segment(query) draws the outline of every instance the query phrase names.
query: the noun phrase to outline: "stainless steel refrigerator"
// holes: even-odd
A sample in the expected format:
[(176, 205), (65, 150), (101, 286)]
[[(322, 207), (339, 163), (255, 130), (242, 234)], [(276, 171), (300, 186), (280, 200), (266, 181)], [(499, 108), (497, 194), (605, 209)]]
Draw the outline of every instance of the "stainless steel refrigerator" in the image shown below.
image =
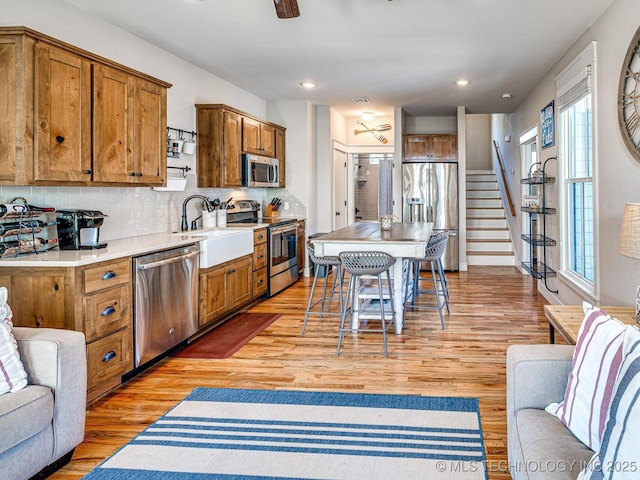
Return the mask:
[(443, 265), (446, 270), (459, 270), (458, 233), (458, 162), (413, 162), (403, 164), (403, 222), (434, 222), (434, 230), (447, 230), (449, 234), (448, 244), (443, 256)]

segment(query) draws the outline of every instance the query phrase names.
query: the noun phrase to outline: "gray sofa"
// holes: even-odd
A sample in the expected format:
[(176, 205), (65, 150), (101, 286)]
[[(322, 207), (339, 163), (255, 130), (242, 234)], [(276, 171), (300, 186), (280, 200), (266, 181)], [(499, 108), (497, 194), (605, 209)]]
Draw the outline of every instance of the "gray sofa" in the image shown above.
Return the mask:
[(22, 390), (0, 396), (0, 475), (3, 480), (21, 480), (28, 479), (42, 472), (43, 477), (68, 462), (76, 446), (83, 440), (86, 408), (86, 349), (84, 335), (79, 332), (57, 329), (15, 327), (13, 331), (24, 367), (28, 375), (28, 385)]
[(554, 416), (543, 410), (549, 403), (563, 401), (572, 361), (573, 346), (563, 345), (511, 345), (507, 351), (507, 409), (508, 457), (512, 478), (516, 480), (533, 480), (537, 479), (554, 480), (575, 480), (580, 472), (586, 465), (593, 454), (591, 450), (573, 436), (571, 432)]

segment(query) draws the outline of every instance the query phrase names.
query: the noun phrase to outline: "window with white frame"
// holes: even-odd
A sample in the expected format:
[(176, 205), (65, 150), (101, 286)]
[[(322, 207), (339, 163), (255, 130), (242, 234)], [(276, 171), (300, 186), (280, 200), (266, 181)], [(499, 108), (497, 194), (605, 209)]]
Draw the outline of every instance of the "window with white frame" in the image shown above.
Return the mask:
[(558, 102), (558, 153), (561, 169), (563, 199), (561, 203), (564, 228), (561, 232), (564, 249), (563, 254), (562, 270), (564, 274), (581, 287), (593, 293), (595, 280), (594, 215), (593, 173), (594, 157), (594, 113), (593, 104), (596, 55), (595, 41), (577, 57), (556, 79), (556, 86)]

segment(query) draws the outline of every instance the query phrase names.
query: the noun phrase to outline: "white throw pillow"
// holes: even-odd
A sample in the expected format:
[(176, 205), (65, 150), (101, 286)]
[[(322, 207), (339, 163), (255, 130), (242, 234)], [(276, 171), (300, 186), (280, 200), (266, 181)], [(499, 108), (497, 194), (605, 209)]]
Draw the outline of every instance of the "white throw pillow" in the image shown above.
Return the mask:
[(602, 440), (600, 451), (596, 452), (585, 469), (579, 475), (578, 480), (613, 479), (640, 479), (640, 457), (637, 452), (640, 444), (640, 370), (640, 333), (634, 326), (628, 325), (626, 329), (624, 343), (624, 352), (625, 356), (617, 378), (611, 403), (608, 421)]
[(13, 326), (12, 321), (12, 311), (7, 303), (8, 293), (6, 287), (0, 287), (0, 395), (10, 392), (14, 392), (24, 388), (27, 384), (27, 374), (20, 359), (16, 341), (11, 332)]
[(578, 439), (594, 451), (598, 451), (605, 428), (614, 387), (618, 372), (623, 359), (623, 346), (625, 327), (623, 323), (611, 317), (599, 308), (585, 304), (585, 316), (579, 331), (568, 381), (563, 402), (550, 404), (545, 410), (559, 418)]

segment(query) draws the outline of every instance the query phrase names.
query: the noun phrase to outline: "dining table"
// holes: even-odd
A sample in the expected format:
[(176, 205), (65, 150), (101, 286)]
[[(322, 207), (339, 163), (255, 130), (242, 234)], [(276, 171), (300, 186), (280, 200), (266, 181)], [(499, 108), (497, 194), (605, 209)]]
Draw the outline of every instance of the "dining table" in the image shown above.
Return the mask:
[[(310, 240), (314, 246), (315, 253), (320, 256), (338, 256), (341, 252), (350, 251), (373, 251), (384, 252), (394, 257), (396, 261), (392, 267), (392, 271), (395, 314), (394, 323), (396, 335), (402, 333), (404, 322), (403, 258), (424, 258), (426, 246), (433, 229), (433, 223), (427, 222), (413, 223), (393, 222), (390, 230), (382, 230), (380, 221), (361, 221)], [(358, 319), (354, 316), (352, 320), (352, 328), (357, 328)]]

